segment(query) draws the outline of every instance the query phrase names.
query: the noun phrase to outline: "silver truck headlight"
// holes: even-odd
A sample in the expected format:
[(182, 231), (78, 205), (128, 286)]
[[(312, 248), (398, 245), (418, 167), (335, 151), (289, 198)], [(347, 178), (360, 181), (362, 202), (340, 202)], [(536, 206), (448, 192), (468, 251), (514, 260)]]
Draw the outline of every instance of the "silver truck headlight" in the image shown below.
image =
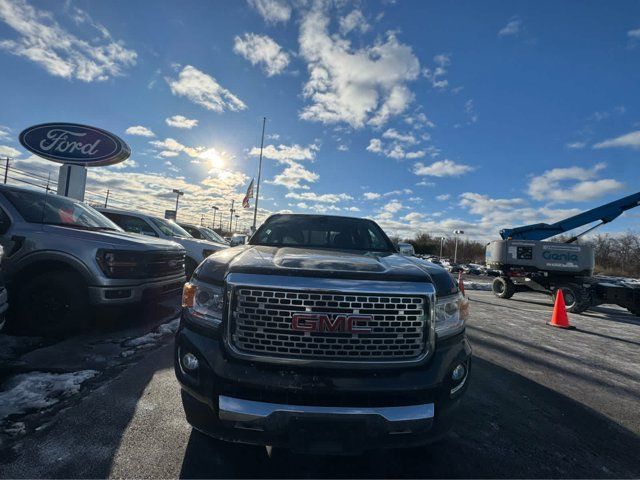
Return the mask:
[(224, 290), (222, 286), (206, 285), (194, 281), (185, 283), (183, 290), (182, 303), (182, 307), (186, 309), (191, 316), (213, 326), (218, 326), (221, 322), (223, 317), (224, 299)]
[(0, 263), (1, 263), (4, 257), (4, 249), (0, 244)]
[(469, 312), (469, 301), (462, 293), (457, 294), (437, 299), (435, 309), (435, 331), (439, 338), (445, 338), (460, 333), (464, 328)]

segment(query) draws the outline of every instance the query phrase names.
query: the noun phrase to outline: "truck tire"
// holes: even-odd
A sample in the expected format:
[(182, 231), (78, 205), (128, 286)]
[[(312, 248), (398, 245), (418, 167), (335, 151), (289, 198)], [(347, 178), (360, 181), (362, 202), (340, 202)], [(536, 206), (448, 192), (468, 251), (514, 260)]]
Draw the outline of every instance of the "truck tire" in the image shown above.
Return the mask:
[(588, 289), (578, 284), (572, 283), (568, 283), (559, 285), (553, 294), (553, 300), (555, 304), (556, 293), (558, 289), (562, 289), (565, 302), (566, 310), (572, 313), (578, 314), (587, 310), (591, 305), (591, 295)]
[(81, 277), (73, 272), (48, 272), (30, 278), (18, 291), (16, 299), (11, 306), (15, 308), (15, 313), (11, 322), (11, 328), (14, 332), (59, 337), (71, 331), (76, 330), (87, 321), (88, 299), (87, 289)]
[(500, 298), (507, 299), (511, 298), (516, 291), (516, 286), (508, 278), (504, 277), (496, 277), (492, 283), (492, 291), (496, 297)]

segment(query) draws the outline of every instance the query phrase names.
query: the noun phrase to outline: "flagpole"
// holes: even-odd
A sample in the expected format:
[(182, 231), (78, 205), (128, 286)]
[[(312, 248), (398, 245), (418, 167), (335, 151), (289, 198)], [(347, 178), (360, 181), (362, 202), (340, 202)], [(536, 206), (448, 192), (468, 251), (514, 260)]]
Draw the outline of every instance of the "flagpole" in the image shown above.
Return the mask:
[(263, 126), (262, 131), (260, 152), (259, 163), (258, 181), (257, 182), (256, 195), (254, 209), (254, 213), (252, 230), (255, 232), (256, 228), (256, 223), (258, 206), (259, 198), (260, 185), (262, 164), (263, 151), (266, 120), (266, 117), (263, 117)]

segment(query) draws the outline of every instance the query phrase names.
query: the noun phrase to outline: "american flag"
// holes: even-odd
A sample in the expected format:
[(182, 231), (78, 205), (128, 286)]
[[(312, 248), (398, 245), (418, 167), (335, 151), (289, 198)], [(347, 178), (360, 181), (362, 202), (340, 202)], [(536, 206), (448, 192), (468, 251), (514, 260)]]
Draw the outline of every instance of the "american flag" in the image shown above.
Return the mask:
[(242, 204), (244, 208), (250, 208), (250, 206), (249, 199), (254, 198), (253, 190), (254, 184), (254, 179), (252, 179), (247, 189), (246, 194), (243, 200)]

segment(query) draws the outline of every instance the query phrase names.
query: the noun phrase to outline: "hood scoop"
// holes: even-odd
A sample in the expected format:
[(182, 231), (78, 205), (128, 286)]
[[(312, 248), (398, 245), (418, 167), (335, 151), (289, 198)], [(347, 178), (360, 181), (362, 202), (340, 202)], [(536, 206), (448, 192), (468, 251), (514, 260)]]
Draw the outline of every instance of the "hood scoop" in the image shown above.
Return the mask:
[(346, 271), (351, 272), (384, 272), (386, 269), (376, 256), (371, 256), (371, 254), (361, 254), (342, 251), (304, 250), (293, 248), (280, 248), (274, 256), (273, 263), (280, 268), (296, 269)]

